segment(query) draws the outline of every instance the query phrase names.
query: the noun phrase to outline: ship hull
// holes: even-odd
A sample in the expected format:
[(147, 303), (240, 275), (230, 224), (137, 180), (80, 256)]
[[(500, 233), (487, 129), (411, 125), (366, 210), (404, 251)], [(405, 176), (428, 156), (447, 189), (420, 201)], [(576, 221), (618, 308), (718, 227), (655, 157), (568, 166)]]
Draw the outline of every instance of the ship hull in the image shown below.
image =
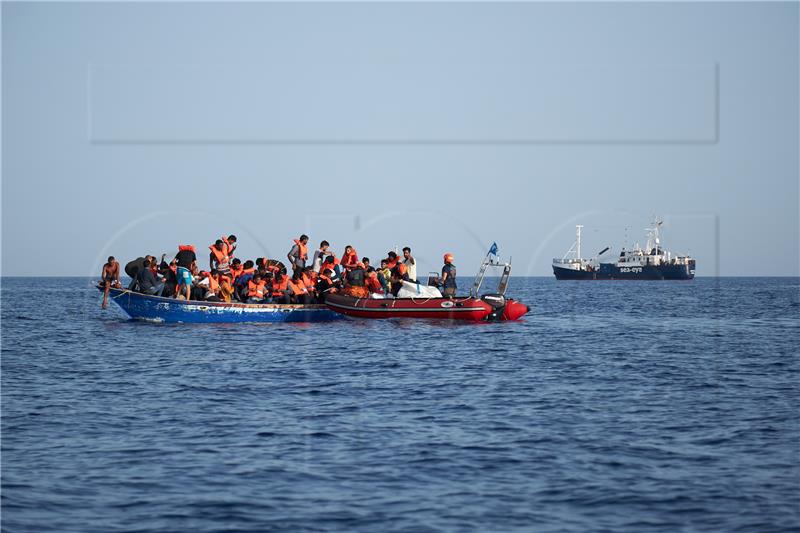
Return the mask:
[(554, 274), (557, 280), (689, 280), (694, 278), (694, 260), (686, 264), (673, 264), (621, 267), (611, 263), (601, 263), (596, 270), (576, 270), (553, 265)]

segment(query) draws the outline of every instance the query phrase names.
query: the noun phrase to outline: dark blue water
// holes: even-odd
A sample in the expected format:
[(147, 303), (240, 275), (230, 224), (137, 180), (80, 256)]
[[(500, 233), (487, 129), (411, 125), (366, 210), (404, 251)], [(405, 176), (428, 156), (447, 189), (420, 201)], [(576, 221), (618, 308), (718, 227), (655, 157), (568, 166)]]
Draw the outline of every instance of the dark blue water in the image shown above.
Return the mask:
[(531, 277), (512, 280), (510, 292), (532, 305), (532, 313), (522, 323), (452, 324), (399, 321), (296, 325), (170, 326), (127, 322), (116, 307), (101, 313), (99, 296), (84, 279), (2, 279), (2, 531), (62, 532), (155, 531), (727, 531), (797, 531), (800, 520), (800, 378), (800, 283), (798, 279), (697, 279), (692, 282), (563, 282)]

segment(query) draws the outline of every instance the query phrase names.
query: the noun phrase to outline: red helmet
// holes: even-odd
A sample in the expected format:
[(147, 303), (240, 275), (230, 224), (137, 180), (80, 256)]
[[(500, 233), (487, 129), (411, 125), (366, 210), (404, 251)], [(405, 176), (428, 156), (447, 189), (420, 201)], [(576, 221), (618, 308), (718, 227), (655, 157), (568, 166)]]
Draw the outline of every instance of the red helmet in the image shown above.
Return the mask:
[(445, 263), (452, 263), (454, 259), (453, 255), (450, 253), (445, 253), (443, 258)]

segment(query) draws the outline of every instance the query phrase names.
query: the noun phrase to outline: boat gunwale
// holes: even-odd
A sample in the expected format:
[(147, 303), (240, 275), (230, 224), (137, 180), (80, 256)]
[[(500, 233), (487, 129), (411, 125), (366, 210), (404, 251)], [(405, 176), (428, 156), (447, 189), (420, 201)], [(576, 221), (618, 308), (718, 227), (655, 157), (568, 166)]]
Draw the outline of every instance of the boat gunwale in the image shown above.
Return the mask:
[[(310, 310), (323, 309), (327, 309), (326, 304), (252, 304), (237, 302), (214, 302), (198, 300), (184, 300), (173, 298), (145, 294), (127, 289), (119, 288), (111, 288), (109, 293), (118, 292), (119, 294), (110, 297), (115, 300), (127, 294), (153, 301), (157, 303), (163, 302), (167, 303), (187, 306), (188, 305), (195, 305), (231, 308), (264, 309)], [(104, 287), (97, 287), (102, 291)]]

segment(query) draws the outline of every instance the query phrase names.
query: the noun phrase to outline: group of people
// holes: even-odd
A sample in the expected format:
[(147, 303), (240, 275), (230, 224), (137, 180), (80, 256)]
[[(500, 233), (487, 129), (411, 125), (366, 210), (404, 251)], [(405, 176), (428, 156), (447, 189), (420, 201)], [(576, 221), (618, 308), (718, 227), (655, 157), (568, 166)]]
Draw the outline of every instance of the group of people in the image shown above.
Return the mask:
[[(287, 256), (292, 273), (279, 261), (263, 257), (242, 262), (235, 254), (237, 243), (235, 234), (219, 239), (209, 247), (209, 270), (200, 270), (197, 263), (197, 251), (193, 245), (181, 245), (173, 259), (168, 263), (163, 253), (159, 262), (153, 255), (138, 258), (126, 265), (125, 272), (133, 279), (128, 289), (151, 295), (198, 301), (256, 303), (302, 304), (322, 303), (326, 294), (339, 293), (360, 298), (380, 298), (397, 296), (404, 282), (417, 282), (417, 264), (410, 247), (403, 247), (401, 258), (392, 250), (376, 266), (366, 257), (359, 257), (353, 246), (347, 245), (340, 259), (331, 250), (328, 241), (323, 240), (309, 259), (308, 236), (303, 234), (295, 240)], [(444, 265), (441, 276), (433, 281), (446, 297), (454, 297), (456, 292), (456, 271), (452, 254), (444, 254)], [(121, 287), (119, 263), (110, 256), (102, 271), (102, 280), (105, 290), (102, 306), (106, 308), (110, 287)]]

